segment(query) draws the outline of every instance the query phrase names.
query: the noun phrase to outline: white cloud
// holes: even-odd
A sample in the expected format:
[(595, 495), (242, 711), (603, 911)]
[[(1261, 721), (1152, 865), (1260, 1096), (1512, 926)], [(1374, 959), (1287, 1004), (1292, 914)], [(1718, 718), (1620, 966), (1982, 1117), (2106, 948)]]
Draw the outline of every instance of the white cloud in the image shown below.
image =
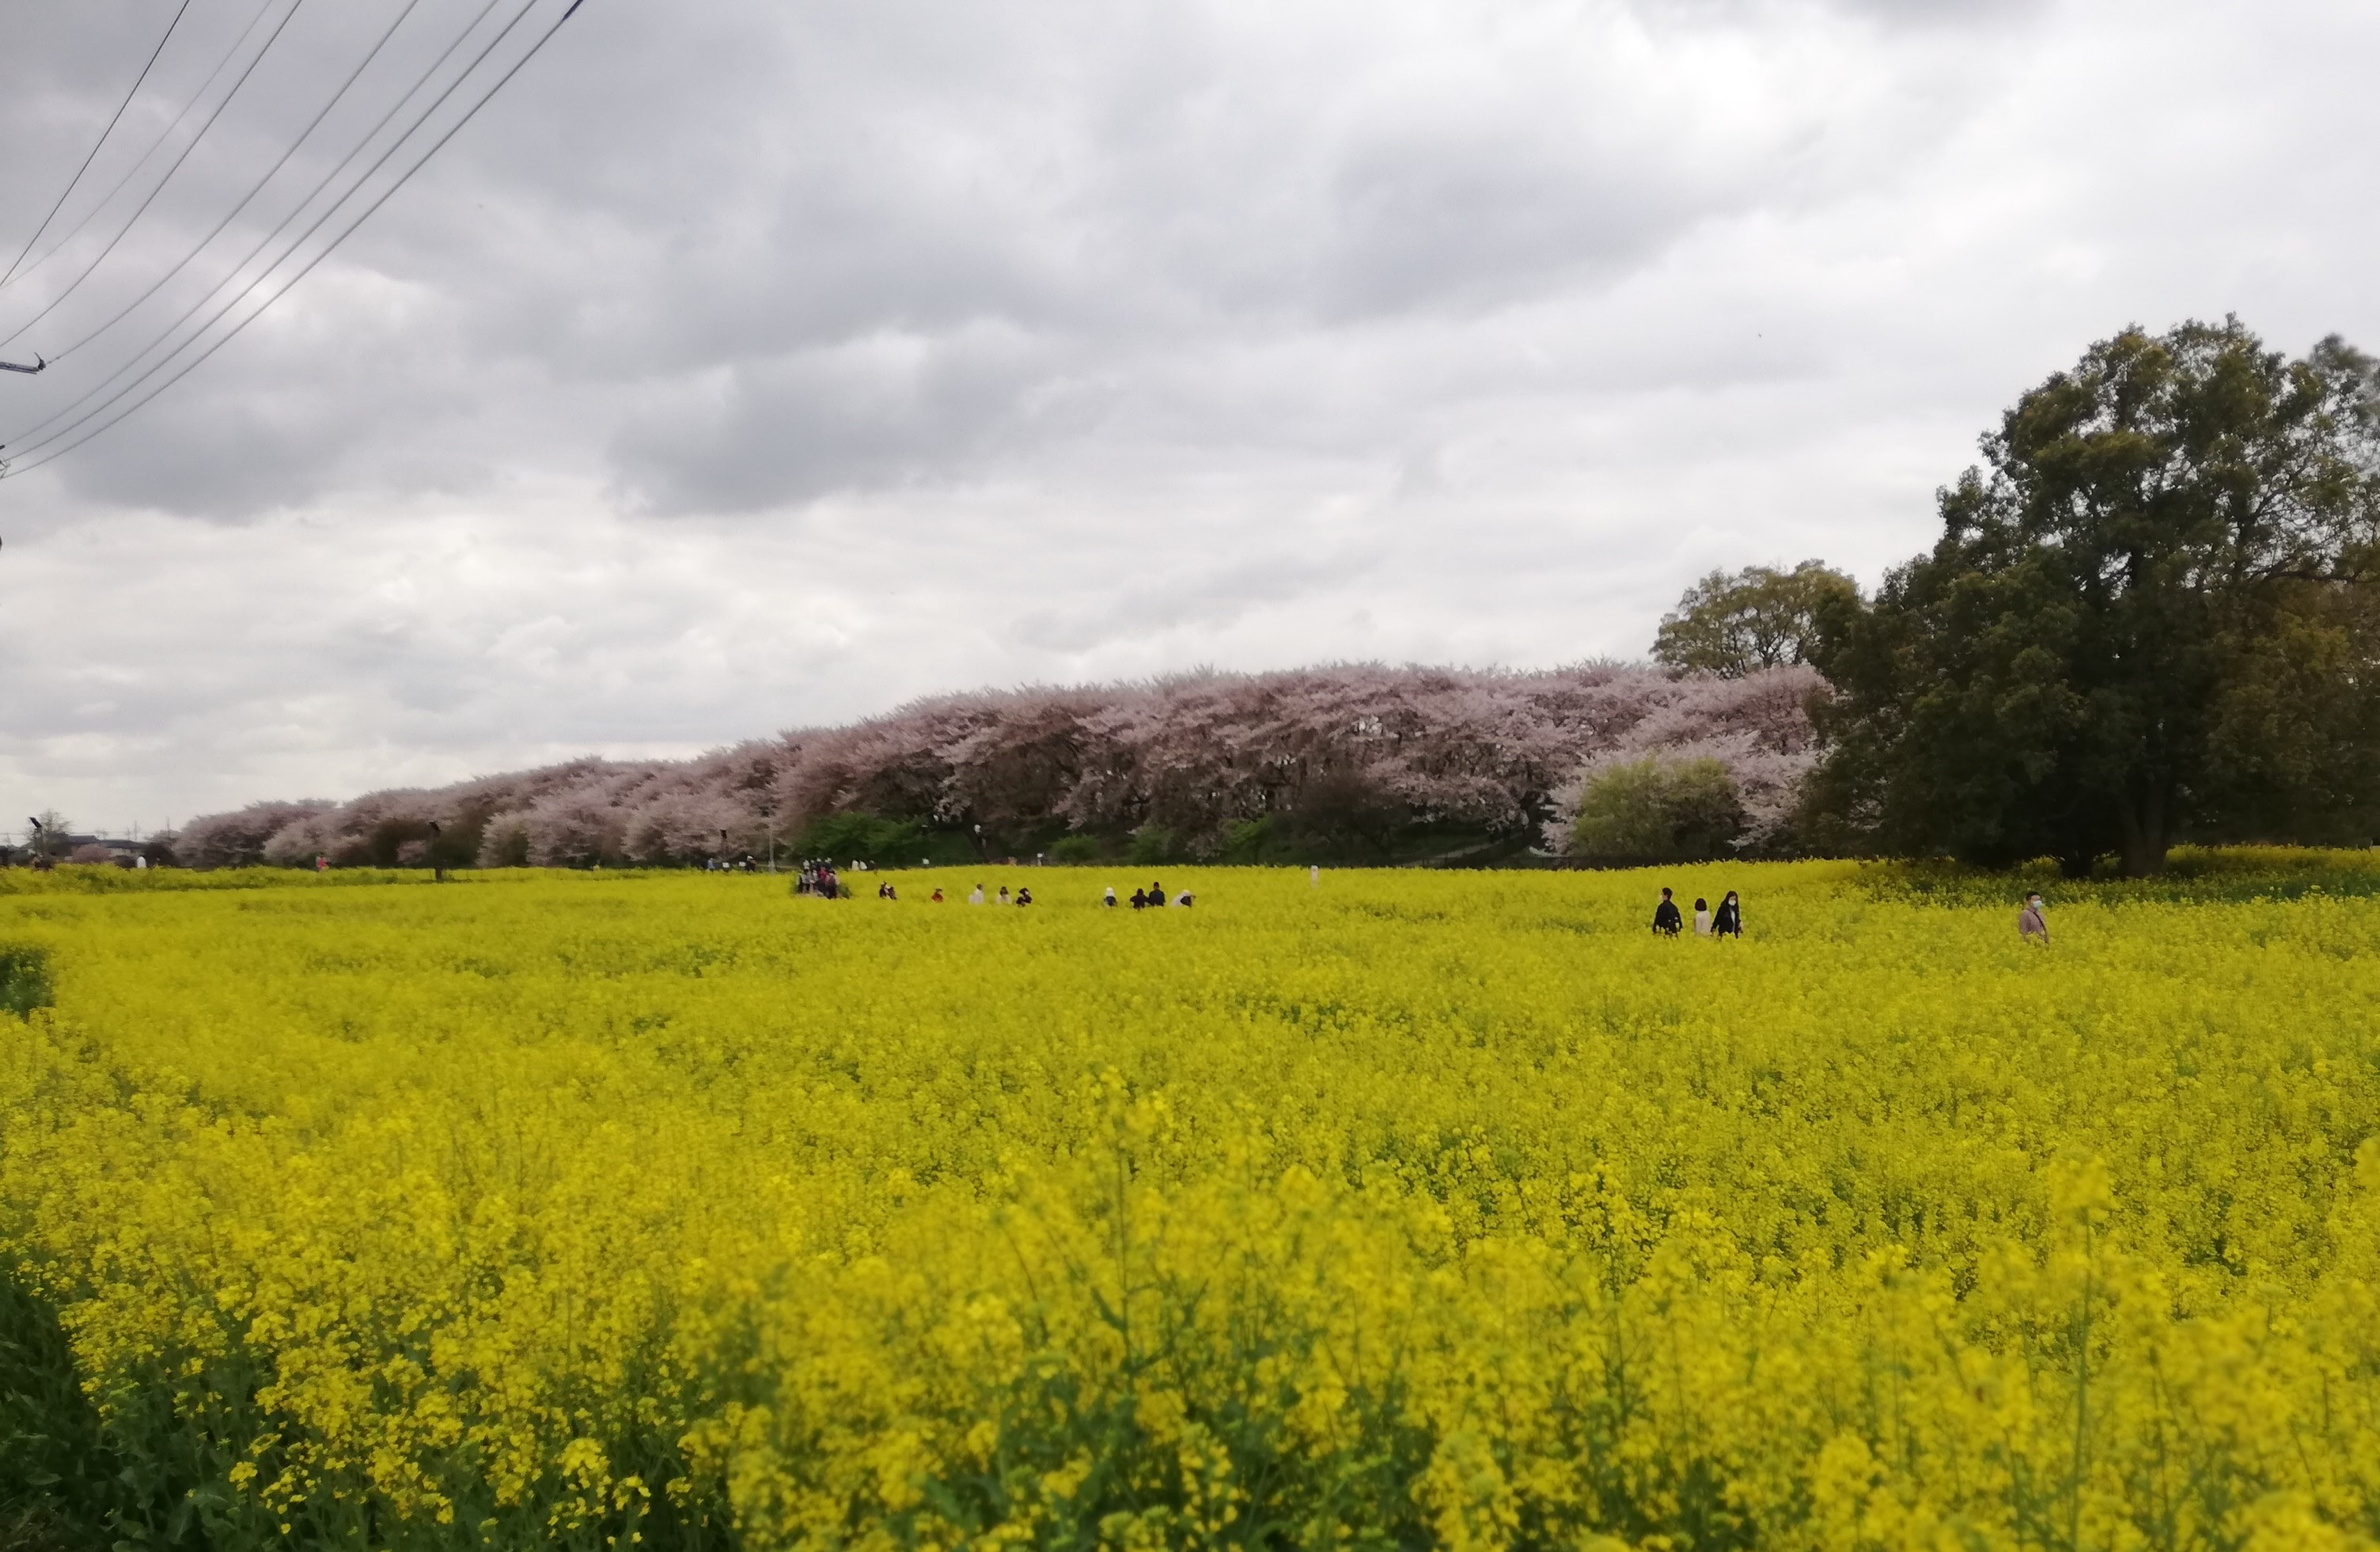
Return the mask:
[[(1931, 539), (1931, 496), (2013, 395), (2120, 324), (2235, 312), (2290, 349), (2335, 329), (2372, 345), (2374, 113), (2362, 78), (2380, 16), (2349, 0), (2265, 5), (1714, 0), (1123, 6), (1060, 0), (958, 8), (909, 0), (659, 8), (590, 0), (547, 53), (346, 248), (248, 334), (116, 433), (0, 490), (0, 647), (11, 666), (0, 787), (111, 828), (248, 800), (435, 780), (582, 752), (675, 752), (961, 686), (1366, 656), (1539, 664), (1643, 650), (1657, 614), (1708, 567), (1820, 556), (1875, 576)], [(263, 166), (395, 3), (309, 3), (277, 55), (97, 287), (56, 315), (93, 321), (139, 290)], [(44, 208), (121, 92), (150, 8), (102, 0), (30, 16), (13, 52), (39, 90), (0, 100), (0, 248)], [(0, 380), (0, 433), (18, 430), (115, 364), (104, 341), (44, 378)], [(246, 16), (227, 0), (194, 0), (216, 35)], [(0, 328), (30, 311), (10, 287)]]

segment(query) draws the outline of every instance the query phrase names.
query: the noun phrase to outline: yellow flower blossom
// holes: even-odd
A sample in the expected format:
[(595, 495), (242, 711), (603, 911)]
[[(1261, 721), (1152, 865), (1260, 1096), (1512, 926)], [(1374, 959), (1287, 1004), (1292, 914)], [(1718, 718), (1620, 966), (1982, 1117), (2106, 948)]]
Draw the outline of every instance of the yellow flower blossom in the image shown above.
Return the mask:
[[(2074, 891), (2053, 955), (2028, 948), (1988, 890), (1848, 864), (1730, 866), (1621, 874), (1193, 872), (1194, 911), (1104, 911), (1096, 871), (1036, 870), (1033, 912), (935, 908), (905, 878), (897, 903), (795, 899), (768, 878), (603, 874), (355, 887), (264, 876), (103, 889), (0, 874), (0, 940), (50, 953), (57, 1008), (0, 1021), (0, 1277), (65, 1350), (131, 1481), (181, 1500), (217, 1545), (842, 1548), (1377, 1546), (2317, 1551), (2380, 1546), (2380, 927), (2367, 858), (2278, 856), (2266, 886), (2181, 884)], [(1751, 902), (1743, 942), (1667, 942), (1643, 930), (1654, 884)]]

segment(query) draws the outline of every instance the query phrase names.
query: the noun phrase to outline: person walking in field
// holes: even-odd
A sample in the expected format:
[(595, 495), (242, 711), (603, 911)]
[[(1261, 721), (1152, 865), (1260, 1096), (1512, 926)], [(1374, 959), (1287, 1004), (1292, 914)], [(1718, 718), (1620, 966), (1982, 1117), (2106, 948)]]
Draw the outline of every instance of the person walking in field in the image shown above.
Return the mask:
[(967, 899), (967, 903), (974, 905), (979, 905), (985, 902), (985, 896), (982, 887), (979, 884), (973, 888)]
[(997, 903), (1005, 906), (1012, 904), (1009, 887), (1003, 884), (997, 890)]
[(1166, 898), (1161, 883), (1153, 881), (1148, 891), (1148, 901), (1150, 906), (1161, 908), (1166, 905)]
[(1112, 909), (1118, 905), (1118, 898), (1113, 886), (1107, 886), (1104, 892), (1102, 902), (1103, 907)]
[(1146, 889), (1135, 888), (1129, 903), (1132, 909), (1138, 911), (1146, 909), (1148, 904)]
[(939, 886), (932, 890), (929, 899), (929, 903), (944, 903), (944, 895), (942, 890)]
[(2047, 947), (2050, 940), (2046, 925), (2042, 896), (2037, 892), (2028, 892), (2018, 920), (2021, 941), (2037, 940), (2044, 947)]
[(1015, 906), (1022, 907), (1028, 906), (1033, 903), (1029, 886), (1021, 886), (1018, 891), (1014, 902)]
[(1694, 902), (1693, 923), (1694, 935), (1698, 937), (1710, 937), (1713, 934), (1713, 919), (1707, 900), (1698, 897)]
[(1682, 926), (1682, 919), (1679, 909), (1673, 900), (1671, 889), (1665, 887), (1660, 891), (1661, 898), (1653, 918), (1652, 930), (1657, 935), (1673, 937), (1678, 935)]
[(1737, 891), (1730, 890), (1725, 895), (1713, 918), (1712, 933), (1715, 937), (1741, 937), (1742, 930), (1740, 898)]

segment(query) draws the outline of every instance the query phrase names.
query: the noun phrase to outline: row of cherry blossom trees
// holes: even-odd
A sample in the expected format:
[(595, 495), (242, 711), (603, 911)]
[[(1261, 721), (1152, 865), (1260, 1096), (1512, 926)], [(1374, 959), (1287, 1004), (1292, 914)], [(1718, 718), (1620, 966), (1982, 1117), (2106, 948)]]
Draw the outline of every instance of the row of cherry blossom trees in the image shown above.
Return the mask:
[(909, 822), (905, 832), (989, 855), (1026, 855), (1072, 836), (1075, 849), (1139, 845), (1147, 855), (1421, 860), (1430, 854), (1561, 846), (1580, 787), (1606, 765), (1652, 755), (1719, 760), (1736, 780), (1746, 819), (1739, 844), (1761, 851), (1785, 847), (1796, 788), (1813, 759), (1807, 705), (1825, 685), (1810, 668), (1788, 666), (1725, 679), (1617, 664), (1531, 672), (1348, 666), (1252, 675), (1203, 674), (1142, 683), (978, 692), (929, 699), (851, 726), (791, 731), (681, 762), (582, 761), (433, 789), (382, 791), (345, 802), (265, 803), (189, 823), (176, 853), (191, 865), (424, 864), (662, 865), (800, 846), (823, 819), (844, 814)]

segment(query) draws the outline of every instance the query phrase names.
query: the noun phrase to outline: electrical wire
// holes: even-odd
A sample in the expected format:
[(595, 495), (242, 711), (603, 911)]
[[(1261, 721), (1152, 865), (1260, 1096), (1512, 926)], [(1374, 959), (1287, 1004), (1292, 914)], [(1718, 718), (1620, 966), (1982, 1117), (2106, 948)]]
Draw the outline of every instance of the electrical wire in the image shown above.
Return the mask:
[[(422, 1), (408, 0), (362, 60), (280, 157), (211, 232), (146, 289), (111, 317), (48, 357), (53, 361), (63, 361), (129, 315), (196, 260), (244, 212), (334, 110)], [(323, 185), (318, 184), (297, 207), (301, 211)], [(245, 264), (245, 259), (230, 272), (235, 275)]]
[(130, 162), (115, 182), (53, 248), (12, 278), (7, 285), (25, 279), (65, 250), (109, 205), (210, 92), (270, 10), (273, 0), (261, 0), (256, 11), (188, 101), (172, 116), (155, 139)]
[[(198, 297), (182, 313), (100, 382), (42, 421), (15, 434), (8, 446), (29, 448), (42, 444), (26, 440), (48, 430), (120, 382), (243, 273), (257, 256), (304, 217), (317, 197), (367, 150), (392, 120), (421, 92), (493, 11), (502, 0), (486, 0), (479, 12), (345, 157), (279, 225), (267, 231), (213, 287)], [(200, 327), (141, 373), (143, 378), (203, 335), (245, 292), (261, 282), (387, 162), (535, 6), (536, 0), (526, 0), (510, 23), (498, 32), (435, 100), (400, 131), (371, 166), (334, 198), (305, 233), (266, 263), (263, 269)]]
[[(303, 279), (400, 189), (486, 105), (544, 46), (585, 2), (574, 0), (565, 9), (463, 115), (322, 250), (230, 330), (147, 393), (102, 423), (20, 468), (7, 468), (0, 478), (11, 478), (55, 460), (116, 425), (202, 363)], [(508, 33), (528, 12), (525, 8), (504, 31)]]
[(34, 248), (79, 185), (135, 98), (188, 9), (190, 0), (182, 0), (169, 25), (102, 134), (58, 198), (23, 248), (0, 276), (0, 286), (5, 286)]
[(292, 0), (289, 8), (219, 103), (116, 234), (42, 310), (0, 341), (0, 348), (14, 342), (71, 296), (128, 234), (205, 137), (273, 47), (306, 0)]

